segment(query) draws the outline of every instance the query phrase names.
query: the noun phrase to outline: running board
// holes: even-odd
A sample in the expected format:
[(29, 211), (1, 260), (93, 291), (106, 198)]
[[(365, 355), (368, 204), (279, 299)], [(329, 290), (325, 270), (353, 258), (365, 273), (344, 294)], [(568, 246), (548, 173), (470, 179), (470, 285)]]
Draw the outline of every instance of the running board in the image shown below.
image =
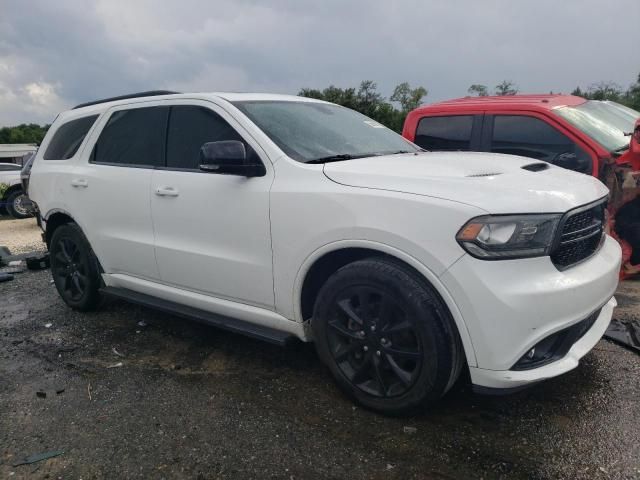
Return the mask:
[(280, 346), (286, 346), (297, 337), (289, 333), (251, 323), (173, 302), (137, 292), (128, 289), (113, 287), (103, 287), (99, 291), (106, 295), (122, 299), (168, 313), (172, 314), (233, 332), (242, 334), (249, 337), (259, 339)]

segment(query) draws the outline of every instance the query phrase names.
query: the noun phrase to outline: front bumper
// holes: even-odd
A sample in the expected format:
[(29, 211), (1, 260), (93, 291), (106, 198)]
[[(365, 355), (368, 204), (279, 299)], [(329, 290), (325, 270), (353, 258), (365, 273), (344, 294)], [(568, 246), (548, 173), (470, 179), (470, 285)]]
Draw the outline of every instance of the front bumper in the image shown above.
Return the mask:
[[(613, 296), (617, 287), (621, 253), (619, 244), (607, 236), (600, 250), (585, 262), (563, 271), (556, 269), (548, 257), (500, 261), (484, 261), (465, 255), (441, 276), (441, 280), (453, 298), (464, 320), (472, 343), (477, 364), (469, 366), (472, 382), (476, 386), (498, 389), (516, 388), (564, 373), (576, 367), (579, 361), (601, 338), (609, 323), (615, 303)], [(563, 357), (545, 365), (527, 370), (513, 370), (514, 366), (531, 348), (547, 337), (582, 321), (602, 306), (600, 313), (590, 329), (573, 344)]]
[(585, 355), (599, 342), (610, 323), (614, 307), (618, 304), (613, 296), (602, 309), (596, 321), (583, 337), (577, 341), (563, 358), (538, 368), (520, 371), (511, 370), (503, 371), (497, 371), (478, 368), (470, 368), (471, 379), (474, 386), (485, 387), (476, 390), (480, 393), (497, 393), (490, 390), (508, 390), (517, 389), (533, 383), (561, 375), (577, 367), (580, 359)]

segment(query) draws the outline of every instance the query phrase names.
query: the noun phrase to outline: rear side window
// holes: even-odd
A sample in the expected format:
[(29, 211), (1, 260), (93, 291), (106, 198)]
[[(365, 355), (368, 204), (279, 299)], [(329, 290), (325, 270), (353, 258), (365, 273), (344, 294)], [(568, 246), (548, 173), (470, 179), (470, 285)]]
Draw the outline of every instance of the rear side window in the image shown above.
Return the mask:
[(97, 141), (92, 154), (92, 162), (97, 163), (143, 167), (164, 166), (164, 137), (169, 107), (147, 107), (134, 109), (118, 111), (112, 114)]
[(420, 120), (416, 131), (415, 142), (419, 146), (428, 150), (439, 151), (448, 151), (469, 150), (471, 139), (473, 123), (473, 115), (459, 115), (457, 116), (447, 116), (425, 117)]
[(524, 156), (553, 163), (561, 154), (575, 154), (583, 167), (579, 171), (590, 171), (591, 157), (568, 137), (544, 121), (535, 117), (510, 115), (498, 115), (494, 117), (491, 147), (492, 152)]
[[(171, 110), (167, 140), (167, 168), (199, 170), (199, 156), (200, 150), (204, 143), (217, 141), (234, 140), (243, 141), (242, 137), (219, 115), (207, 108), (195, 106), (173, 106)], [(248, 156), (251, 150), (247, 148)]]
[(46, 150), (43, 156), (43, 160), (65, 160), (73, 157), (82, 143), (92, 125), (99, 115), (93, 115), (69, 121), (60, 126), (55, 133)]

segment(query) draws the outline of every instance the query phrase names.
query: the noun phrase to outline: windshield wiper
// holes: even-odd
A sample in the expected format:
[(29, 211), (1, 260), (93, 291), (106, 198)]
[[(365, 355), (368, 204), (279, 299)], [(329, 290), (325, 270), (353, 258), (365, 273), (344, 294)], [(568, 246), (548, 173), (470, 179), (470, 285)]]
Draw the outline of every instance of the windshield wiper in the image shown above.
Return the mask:
[(353, 155), (349, 154), (339, 154), (331, 155), (310, 160), (309, 160), (304, 163), (311, 164), (319, 164), (347, 160), (379, 156), (400, 154), (409, 153), (413, 153), (406, 150), (399, 150), (390, 153), (382, 152), (373, 152), (362, 154)]
[(305, 163), (310, 164), (320, 164), (325, 163), (345, 160), (349, 160), (355, 158), (351, 155), (347, 154), (335, 154), (337, 155), (332, 155), (318, 158), (306, 161)]

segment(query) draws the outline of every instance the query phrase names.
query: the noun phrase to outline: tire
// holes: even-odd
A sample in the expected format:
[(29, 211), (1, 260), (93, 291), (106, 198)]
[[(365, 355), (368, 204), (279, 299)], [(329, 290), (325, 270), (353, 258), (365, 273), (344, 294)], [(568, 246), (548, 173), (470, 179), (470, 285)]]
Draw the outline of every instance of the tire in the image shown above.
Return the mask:
[(17, 190), (12, 192), (7, 196), (6, 203), (6, 209), (10, 216), (17, 219), (24, 219), (33, 216), (30, 209), (30, 201), (26, 195), (22, 190)]
[(329, 367), (339, 386), (346, 394), (365, 407), (389, 415), (406, 414), (433, 404), (456, 382), (464, 362), (464, 356), (459, 338), (448, 309), (427, 281), (407, 266), (392, 259), (375, 257), (354, 262), (343, 267), (331, 276), (321, 289), (315, 303), (312, 324), (317, 352), (322, 361)]
[(84, 311), (94, 310), (100, 305), (101, 297), (99, 290), (102, 282), (98, 262), (86, 238), (79, 227), (72, 222), (59, 227), (54, 231), (49, 246), (51, 270), (55, 285), (58, 292), (66, 304), (75, 310)]

